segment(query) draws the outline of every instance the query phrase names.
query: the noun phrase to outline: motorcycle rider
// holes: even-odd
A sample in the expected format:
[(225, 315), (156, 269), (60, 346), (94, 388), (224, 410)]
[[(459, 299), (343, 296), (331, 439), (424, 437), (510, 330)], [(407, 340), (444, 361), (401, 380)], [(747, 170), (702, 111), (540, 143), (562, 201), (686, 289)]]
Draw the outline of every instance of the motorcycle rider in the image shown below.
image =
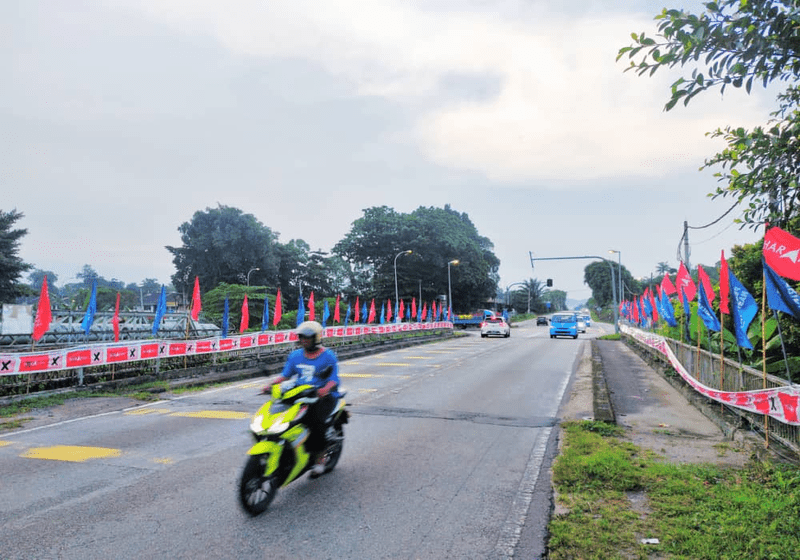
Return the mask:
[(325, 472), (325, 450), (329, 442), (326, 420), (331, 414), (340, 395), (338, 391), (339, 382), (338, 369), (338, 359), (333, 351), (321, 345), (323, 327), (317, 321), (305, 321), (298, 326), (295, 331), (302, 347), (290, 353), (281, 374), (273, 380), (271, 384), (263, 389), (261, 393), (270, 393), (272, 385), (277, 384), (296, 376), (303, 383), (314, 385), (317, 389), (319, 400), (310, 407), (305, 422), (310, 431), (307, 448), (316, 454), (315, 463), (311, 470), (311, 477), (317, 477)]

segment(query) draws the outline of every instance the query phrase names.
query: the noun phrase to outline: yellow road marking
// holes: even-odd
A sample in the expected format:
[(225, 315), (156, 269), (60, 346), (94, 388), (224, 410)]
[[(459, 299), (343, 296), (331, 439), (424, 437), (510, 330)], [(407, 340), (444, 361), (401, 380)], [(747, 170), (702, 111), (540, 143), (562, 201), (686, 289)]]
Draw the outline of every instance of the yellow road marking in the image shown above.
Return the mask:
[(339, 377), (354, 378), (370, 378), (375, 376), (372, 374), (368, 374), (346, 373), (341, 373), (340, 372)]
[(141, 408), (133, 410), (123, 413), (126, 415), (138, 415), (157, 414), (155, 413), (164, 414), (169, 413), (171, 409), (157, 408)]
[(26, 458), (67, 461), (70, 462), (83, 462), (87, 460), (122, 456), (120, 450), (111, 448), (74, 446), (53, 446), (53, 447), (31, 448), (20, 456)]
[(250, 417), (249, 413), (233, 411), (223, 411), (205, 410), (207, 411), (183, 412), (173, 413), (169, 416), (199, 418), (226, 419), (245, 419)]
[(407, 367), (411, 365), (411, 364), (406, 363), (392, 362), (380, 362), (375, 365), (382, 366), (388, 366)]
[(13, 443), (9, 441), (1, 441), (0, 439), (0, 447), (7, 446), (5, 445), (10, 445)]
[(263, 386), (263, 383), (254, 382), (252, 383), (247, 383), (240, 386), (238, 387), (241, 388), (250, 388)]
[(426, 360), (431, 359), (431, 357), (425, 356), (406, 356), (403, 358), (407, 359), (411, 359)]
[(154, 461), (153, 462), (166, 465), (173, 464), (174, 461), (170, 458), (156, 458), (152, 460)]
[(426, 351), (426, 352), (434, 354), (450, 354), (455, 353), (452, 351), (444, 351), (430, 350)]
[(363, 389), (358, 389), (358, 392), (362, 393), (366, 393), (375, 392), (378, 390), (373, 388), (374, 389), (361, 388)]

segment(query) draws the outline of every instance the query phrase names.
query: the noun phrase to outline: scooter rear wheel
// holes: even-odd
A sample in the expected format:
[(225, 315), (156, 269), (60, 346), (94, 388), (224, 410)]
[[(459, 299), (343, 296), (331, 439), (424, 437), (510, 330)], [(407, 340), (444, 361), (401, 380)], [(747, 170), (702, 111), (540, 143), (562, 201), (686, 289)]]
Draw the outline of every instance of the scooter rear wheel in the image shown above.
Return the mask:
[(241, 506), (249, 515), (256, 516), (264, 512), (268, 507), (276, 494), (278, 486), (274, 476), (264, 477), (265, 466), (265, 455), (255, 455), (249, 457), (242, 472), (239, 488), (239, 495)]
[(339, 439), (339, 441), (329, 447), (327, 454), (325, 470), (326, 473), (332, 471), (338, 462), (342, 453), (344, 440), (344, 434), (342, 426), (338, 426), (336, 429), (336, 434)]

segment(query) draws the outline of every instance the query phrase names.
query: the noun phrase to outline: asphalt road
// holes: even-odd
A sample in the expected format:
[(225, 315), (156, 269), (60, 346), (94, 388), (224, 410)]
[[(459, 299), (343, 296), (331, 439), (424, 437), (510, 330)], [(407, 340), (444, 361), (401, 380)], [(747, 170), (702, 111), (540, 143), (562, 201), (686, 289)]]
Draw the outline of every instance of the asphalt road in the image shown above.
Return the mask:
[(352, 414), (341, 461), (333, 472), (314, 481), (305, 476), (281, 490), (267, 512), (256, 518), (246, 517), (237, 504), (237, 481), (251, 440), (247, 430), (250, 416), (264, 400), (258, 393), (265, 380), (249, 381), (131, 409), (1, 435), (0, 449), (0, 558), (75, 559), (139, 558), (509, 558), (539, 558), (551, 507), (546, 473), (554, 451), (558, 409), (587, 338), (601, 332), (593, 327), (576, 339), (549, 339), (547, 327), (528, 322), (514, 327), (510, 339), (481, 339), (475, 330), (465, 337), (341, 362), (341, 376)]

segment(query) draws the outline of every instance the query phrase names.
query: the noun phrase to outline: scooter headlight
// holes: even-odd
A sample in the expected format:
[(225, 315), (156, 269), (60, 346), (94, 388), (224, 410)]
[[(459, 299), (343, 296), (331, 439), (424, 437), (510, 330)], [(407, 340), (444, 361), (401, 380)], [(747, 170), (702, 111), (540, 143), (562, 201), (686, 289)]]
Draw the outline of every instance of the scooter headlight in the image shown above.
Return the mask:
[(271, 426), (267, 429), (267, 433), (274, 434), (283, 432), (288, 429), (289, 423), (285, 421), (282, 416), (275, 420)]
[(252, 432), (258, 433), (262, 432), (264, 428), (263, 429), (263, 424), (264, 416), (259, 414), (254, 417), (251, 423), (250, 428)]

